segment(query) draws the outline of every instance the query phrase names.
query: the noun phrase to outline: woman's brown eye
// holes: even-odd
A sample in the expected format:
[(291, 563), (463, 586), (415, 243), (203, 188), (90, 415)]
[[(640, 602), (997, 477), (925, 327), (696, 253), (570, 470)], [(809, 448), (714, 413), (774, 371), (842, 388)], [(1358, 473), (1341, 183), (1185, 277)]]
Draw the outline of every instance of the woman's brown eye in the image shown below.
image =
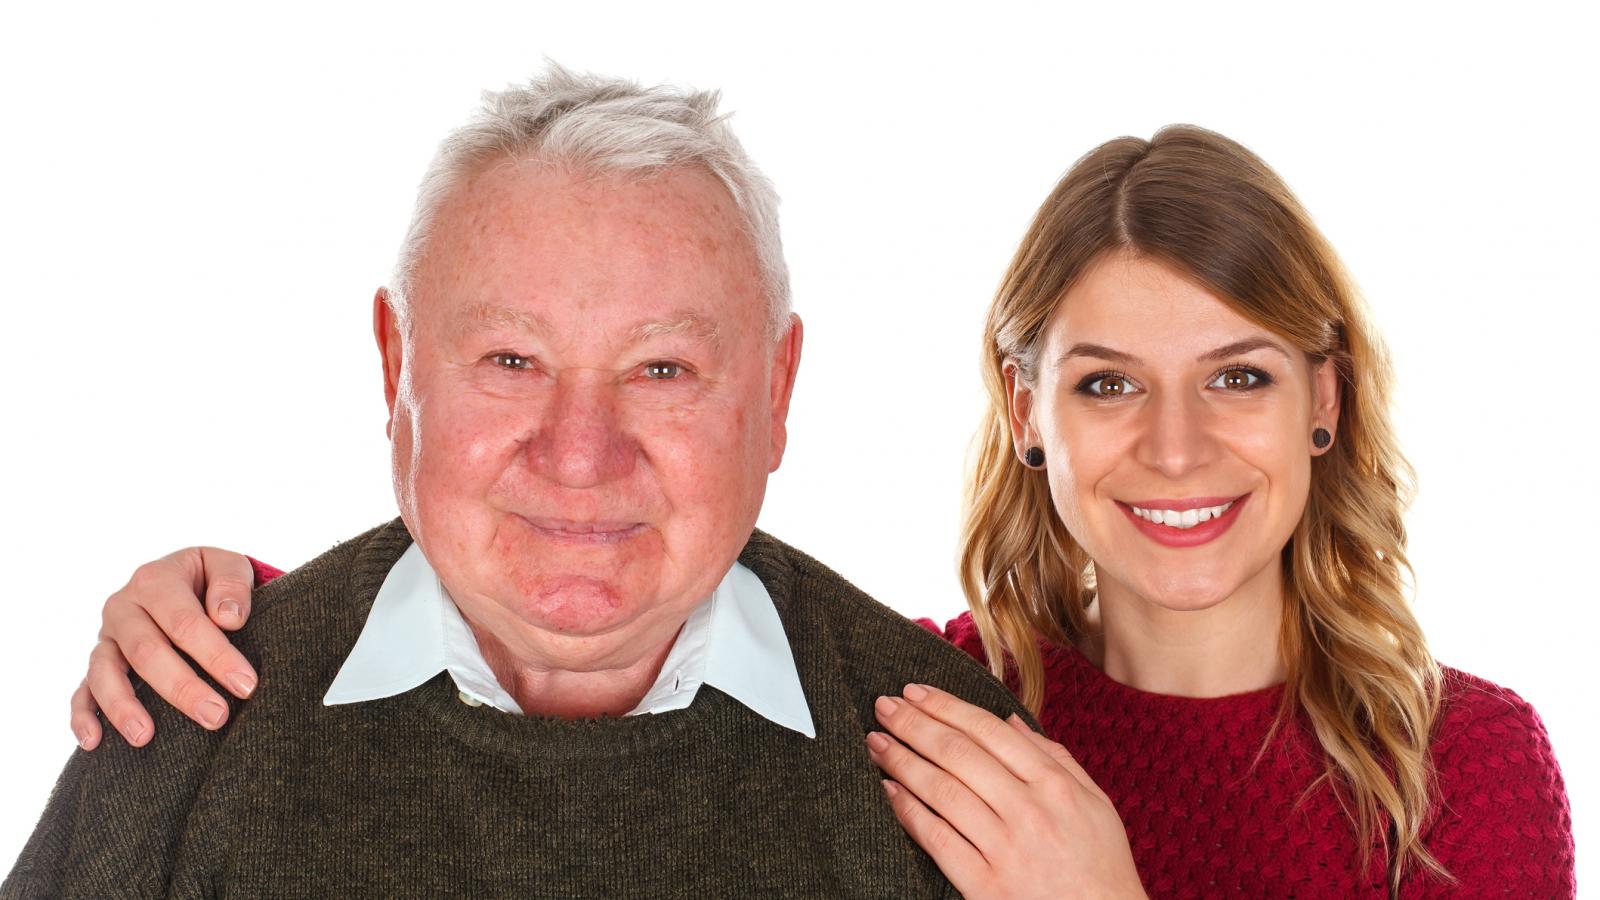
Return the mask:
[(1230, 390), (1245, 390), (1256, 386), (1260, 382), (1260, 377), (1251, 371), (1244, 369), (1229, 369), (1220, 373), (1212, 386)]
[(1107, 373), (1097, 373), (1086, 377), (1077, 384), (1074, 389), (1077, 393), (1099, 399), (1114, 399), (1132, 394), (1138, 391), (1134, 384), (1122, 375)]
[(502, 352), (494, 354), (491, 358), (499, 367), (511, 369), (525, 369), (530, 368), (532, 364), (530, 359), (516, 354)]
[(682, 366), (678, 363), (667, 361), (658, 361), (647, 364), (644, 369), (645, 377), (655, 380), (673, 380), (681, 374)]

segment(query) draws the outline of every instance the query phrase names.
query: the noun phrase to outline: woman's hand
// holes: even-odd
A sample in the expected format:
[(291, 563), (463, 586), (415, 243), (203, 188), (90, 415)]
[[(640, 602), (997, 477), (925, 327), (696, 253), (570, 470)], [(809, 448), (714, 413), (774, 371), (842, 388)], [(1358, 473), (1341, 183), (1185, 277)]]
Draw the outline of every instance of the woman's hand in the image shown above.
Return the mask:
[(883, 782), (898, 820), (964, 896), (971, 898), (1145, 897), (1125, 832), (1114, 806), (1063, 747), (1033, 732), (1017, 715), (1006, 721), (942, 691), (915, 683), (906, 687), (903, 698), (881, 697), (876, 704), (877, 718), (894, 737), (875, 731), (866, 737), (871, 758), (892, 778)]
[(175, 650), (181, 650), (239, 699), (250, 696), (258, 680), (251, 664), (234, 648), (220, 629), (238, 630), (247, 619), (255, 572), (247, 556), (213, 548), (191, 547), (138, 567), (127, 584), (105, 601), (98, 643), (91, 654), (88, 674), (71, 699), (71, 727), (82, 749), (93, 750), (101, 740), (103, 730), (95, 714), (97, 707), (132, 746), (143, 746), (153, 735), (153, 720), (136, 698), (128, 674), (130, 665), (159, 695), (202, 726), (215, 731), (227, 718), (227, 705)]

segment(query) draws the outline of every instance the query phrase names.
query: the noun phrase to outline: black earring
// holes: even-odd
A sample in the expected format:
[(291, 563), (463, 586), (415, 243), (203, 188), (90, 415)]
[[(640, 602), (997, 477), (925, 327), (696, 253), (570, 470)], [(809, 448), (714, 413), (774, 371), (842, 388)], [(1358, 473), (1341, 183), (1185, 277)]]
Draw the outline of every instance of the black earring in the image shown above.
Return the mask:
[(1313, 445), (1318, 449), (1324, 449), (1328, 447), (1332, 441), (1332, 435), (1327, 429), (1319, 427), (1313, 430), (1312, 439)]
[(1043, 450), (1035, 446), (1027, 449), (1024, 454), (1024, 462), (1027, 467), (1034, 469), (1039, 469), (1044, 465), (1045, 457)]

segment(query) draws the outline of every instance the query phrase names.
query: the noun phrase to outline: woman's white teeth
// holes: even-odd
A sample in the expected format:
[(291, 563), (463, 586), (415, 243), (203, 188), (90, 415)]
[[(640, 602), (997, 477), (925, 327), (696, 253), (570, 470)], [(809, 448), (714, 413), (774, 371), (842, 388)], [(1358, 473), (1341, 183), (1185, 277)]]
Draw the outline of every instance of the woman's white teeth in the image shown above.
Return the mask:
[(1137, 516), (1153, 523), (1181, 529), (1188, 529), (1222, 515), (1233, 505), (1233, 501), (1216, 506), (1190, 509), (1181, 511), (1176, 510), (1146, 509), (1135, 506), (1131, 507)]

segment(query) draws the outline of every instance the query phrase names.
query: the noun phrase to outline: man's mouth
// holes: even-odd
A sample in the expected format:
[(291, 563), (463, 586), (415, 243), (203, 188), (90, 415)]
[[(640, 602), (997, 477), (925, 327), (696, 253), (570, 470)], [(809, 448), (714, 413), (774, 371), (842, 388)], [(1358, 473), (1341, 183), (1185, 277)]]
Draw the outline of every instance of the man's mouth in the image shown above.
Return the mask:
[(643, 523), (632, 521), (576, 520), (542, 517), (524, 517), (525, 521), (537, 531), (550, 538), (578, 543), (612, 543), (628, 539), (640, 533), (645, 527)]

